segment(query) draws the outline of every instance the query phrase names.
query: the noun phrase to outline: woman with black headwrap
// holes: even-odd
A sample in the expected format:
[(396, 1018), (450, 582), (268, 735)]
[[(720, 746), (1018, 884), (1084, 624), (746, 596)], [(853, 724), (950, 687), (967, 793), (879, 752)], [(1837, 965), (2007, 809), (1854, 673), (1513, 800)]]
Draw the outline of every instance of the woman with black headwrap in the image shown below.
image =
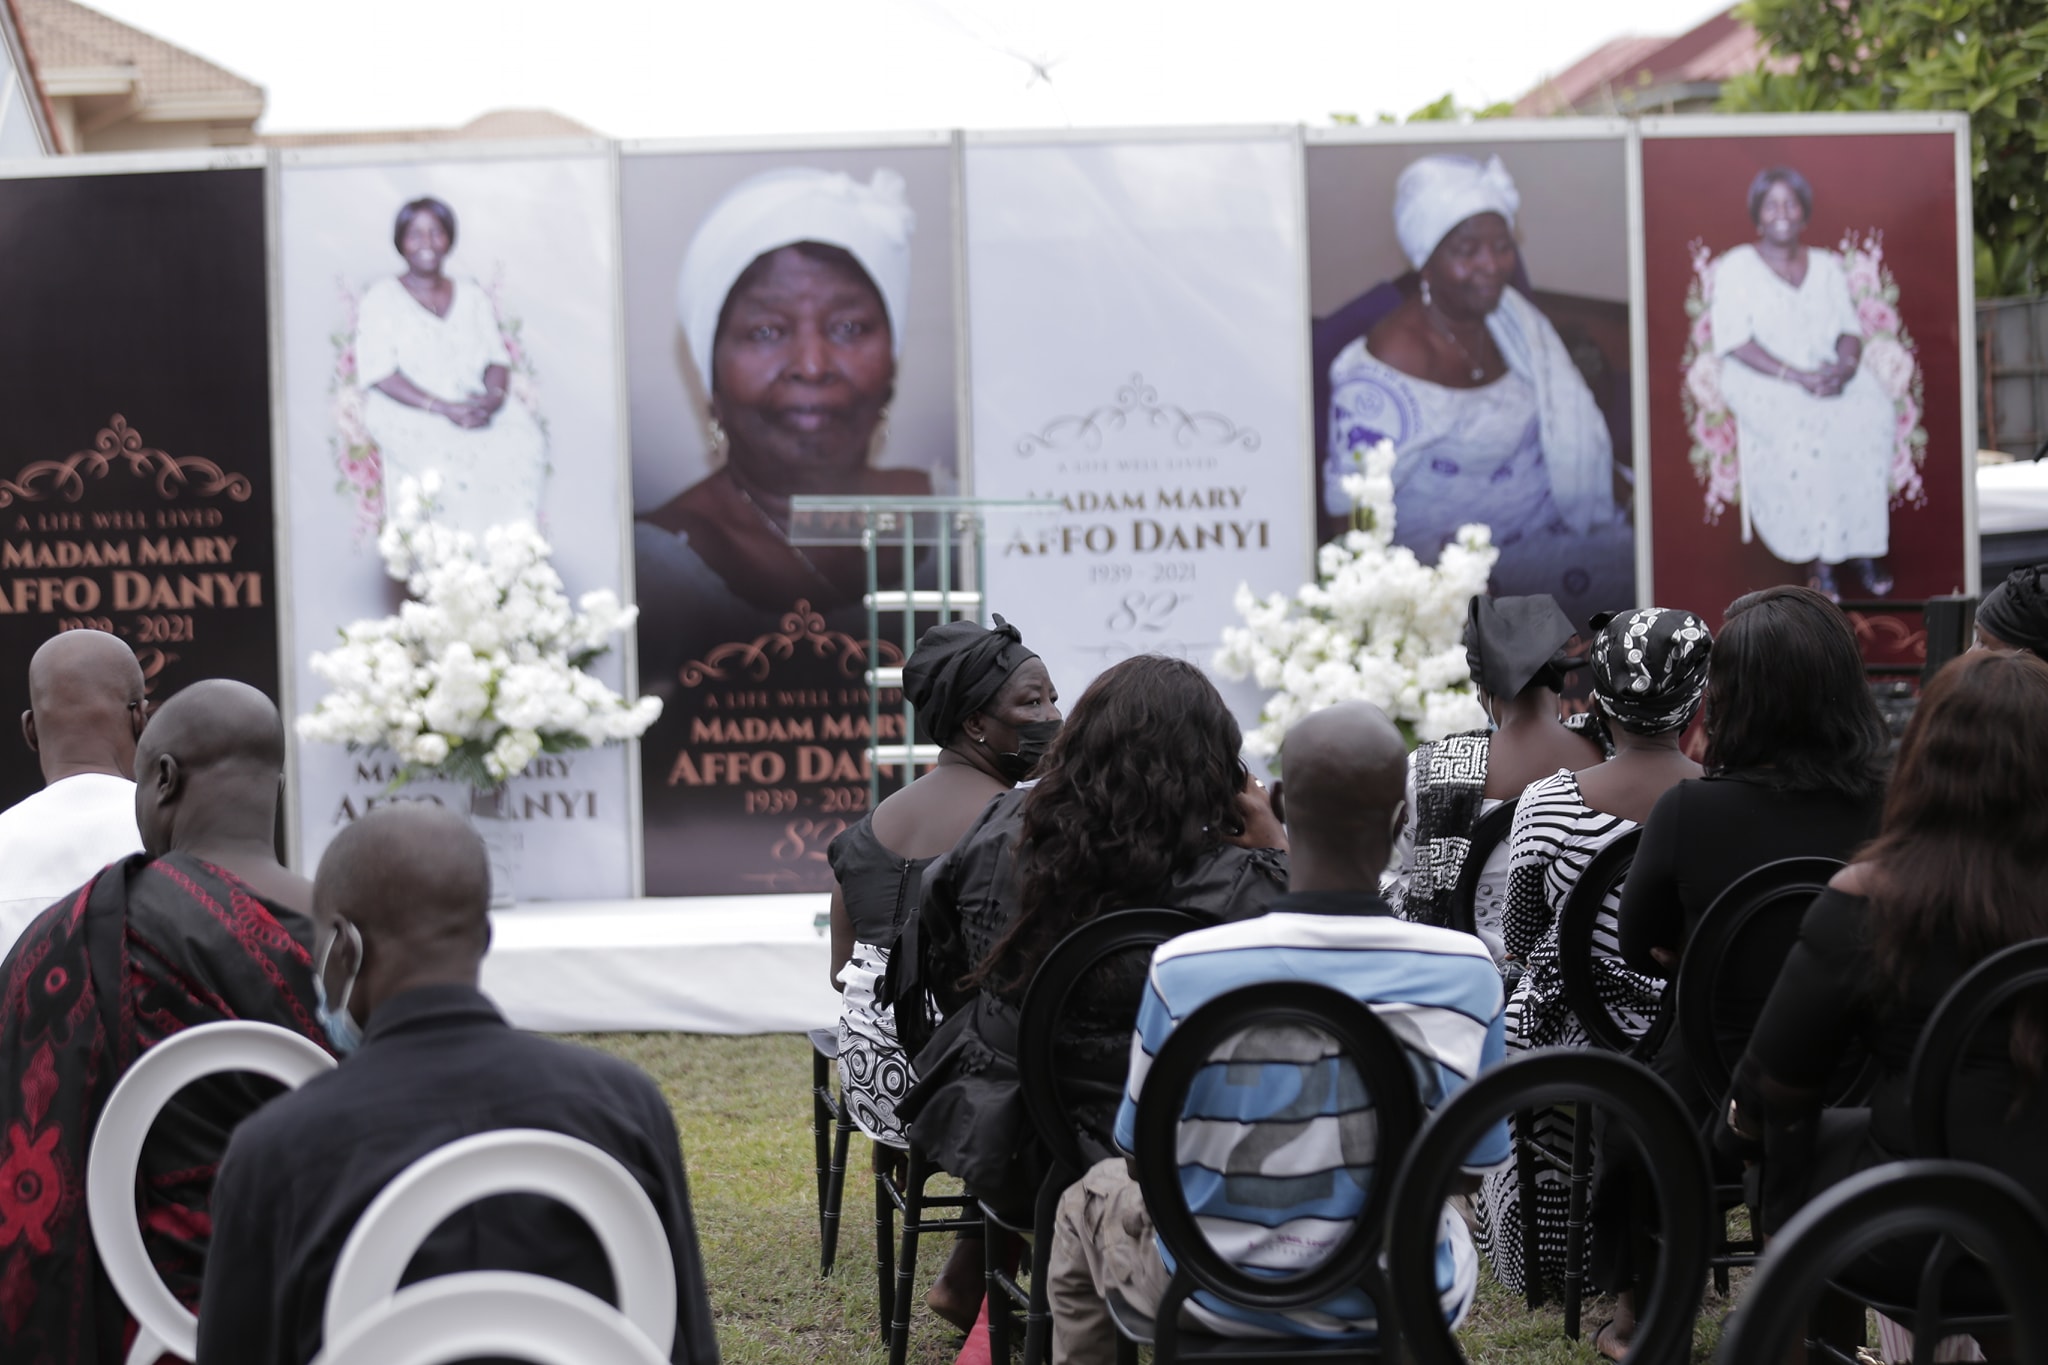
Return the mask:
[[(1595, 700), (1608, 723), (1617, 754), (1611, 761), (1578, 771), (1562, 770), (1529, 786), (1521, 795), (1509, 840), (1509, 878), (1502, 928), (1508, 959), (1524, 967), (1506, 1008), (1507, 1045), (1512, 1049), (1584, 1045), (1587, 1041), (1565, 999), (1558, 932), (1564, 904), (1595, 854), (1646, 819), (1662, 792), (1701, 771), (1679, 748), (1680, 737), (1698, 710), (1705, 687), (1713, 638), (1703, 622), (1688, 612), (1655, 607), (1595, 616), (1590, 662)], [(1607, 1010), (1634, 1033), (1645, 1029), (1658, 1004), (1662, 984), (1628, 970), (1619, 961), (1612, 904), (1603, 909), (1594, 929), (1594, 977)], [(1487, 1178), (1479, 1203), (1480, 1239), (1501, 1282), (1519, 1291), (1530, 1269), (1521, 1263), (1518, 1180), (1512, 1167)], [(1564, 1259), (1567, 1189), (1561, 1174), (1538, 1169), (1537, 1220), (1541, 1276), (1560, 1277)], [(1551, 1109), (1535, 1116), (1533, 1132), (1520, 1135), (1561, 1153), (1568, 1168), (1571, 1133), (1568, 1115)]]
[(2013, 570), (2004, 581), (1984, 595), (1976, 614), (1976, 647), (1992, 651), (2027, 651), (2048, 659), (2048, 563)]
[[(1470, 600), (1464, 640), (1470, 672), (1489, 720), (1489, 730), (1468, 732), (1421, 744), (1410, 758), (1408, 800), (1411, 818), (1396, 841), (1396, 874), (1388, 896), (1404, 919), (1436, 925), (1448, 924), (1449, 899), (1460, 878), (1473, 829), (1481, 817), (1519, 794), (1529, 783), (1562, 769), (1586, 767), (1605, 756), (1597, 718), (1589, 712), (1561, 721), (1560, 696), (1568, 663), (1560, 654), (1576, 631), (1551, 595), (1492, 598), (1481, 595)], [(1500, 905), (1505, 886), (1507, 844), (1503, 841), (1488, 860), (1477, 885), (1474, 910), (1479, 932), (1498, 962), (1501, 958)]]
[[(914, 1081), (882, 985), (898, 932), (918, 907), (924, 869), (974, 824), (985, 806), (1028, 774), (1062, 722), (1055, 689), (1041, 659), (1023, 644), (1018, 630), (996, 614), (994, 630), (966, 620), (928, 629), (904, 666), (904, 688), (923, 738), (942, 747), (937, 765), (831, 842), (827, 858), (838, 881), (831, 901), (832, 977), (843, 993), (839, 1033), (842, 1088), (850, 1116), (874, 1142), (877, 1165), (907, 1144), (895, 1107)], [(958, 1252), (935, 1288), (935, 1308), (950, 1318), (974, 1316), (980, 1270), (977, 1242), (971, 1251)]]

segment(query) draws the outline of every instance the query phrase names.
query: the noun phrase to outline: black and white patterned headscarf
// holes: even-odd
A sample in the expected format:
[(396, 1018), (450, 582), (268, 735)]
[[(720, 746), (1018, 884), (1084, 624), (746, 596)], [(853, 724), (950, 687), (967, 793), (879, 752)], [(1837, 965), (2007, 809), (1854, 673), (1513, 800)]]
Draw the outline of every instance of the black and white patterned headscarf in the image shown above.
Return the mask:
[(1646, 735), (1659, 734), (1684, 727), (1697, 711), (1706, 685), (1713, 637), (1701, 619), (1683, 610), (1652, 607), (1593, 616), (1590, 624), (1595, 633), (1590, 659), (1596, 697), (1609, 715), (1627, 731)]

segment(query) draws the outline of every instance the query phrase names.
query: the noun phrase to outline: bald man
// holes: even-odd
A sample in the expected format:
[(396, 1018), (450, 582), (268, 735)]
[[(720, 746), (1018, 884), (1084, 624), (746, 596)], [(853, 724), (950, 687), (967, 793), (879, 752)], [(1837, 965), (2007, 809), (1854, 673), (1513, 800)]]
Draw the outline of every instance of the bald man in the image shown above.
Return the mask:
[[(22, 935), (0, 976), (0, 1116), (8, 1183), (0, 1195), (0, 1358), (12, 1365), (120, 1362), (128, 1320), (124, 1309), (98, 1272), (82, 1192), (92, 1126), (121, 1073), (152, 1046), (184, 1028), (227, 1019), (258, 1020), (322, 1041), (311, 973), (311, 885), (278, 866), (271, 845), (285, 751), (282, 722), (268, 698), (238, 682), (195, 683), (168, 701), (143, 732), (135, 749), (133, 809), (146, 851), (113, 864), (44, 911)], [(138, 1180), (144, 1241), (154, 1265), (182, 1302), (196, 1306), (208, 1236), (213, 1175), (231, 1128), (279, 1090), (253, 1077), (218, 1077), (188, 1087), (165, 1108), (143, 1150)]]
[(43, 644), (30, 660), (29, 675), (31, 706), (22, 716), (23, 739), (39, 761), (45, 789), (0, 813), (0, 957), (4, 957), (27, 924), (52, 902), (109, 863), (142, 849), (134, 817), (133, 756), (147, 717), (143, 674), (129, 645), (108, 632), (83, 630), (63, 632)]
[[(1401, 1021), (1395, 1030), (1429, 1080), (1421, 1099), (1432, 1108), (1504, 1054), (1503, 985), (1484, 944), (1475, 936), (1397, 919), (1378, 891), (1379, 877), (1405, 819), (1406, 744), (1383, 712), (1363, 702), (1313, 712), (1287, 732), (1281, 753), (1286, 779), (1273, 787), (1273, 807), (1288, 827), (1290, 888), (1262, 917), (1184, 934), (1156, 950), (1139, 1016), (1131, 1070), (1114, 1135), (1125, 1156), (1098, 1163), (1060, 1201), (1049, 1278), (1054, 1362), (1113, 1362), (1116, 1338), (1104, 1302), (1112, 1289), (1147, 1316), (1156, 1313), (1169, 1281), (1129, 1159), (1146, 1068), (1179, 1021), (1210, 999), (1237, 988), (1276, 980), (1332, 986)], [(1263, 1046), (1256, 1028), (1239, 1045), (1233, 1084), (1214, 1088), (1202, 1113), (1226, 1146), (1215, 1153), (1226, 1179), (1189, 1182), (1190, 1205), (1208, 1233), (1242, 1266), (1296, 1267), (1349, 1235), (1373, 1167), (1358, 1161), (1322, 1058), (1304, 1056), (1284, 1033)], [(1369, 1342), (1377, 1335), (1377, 1311), (1360, 1289), (1288, 1314), (1248, 1312), (1198, 1292), (1182, 1315), (1182, 1324), (1222, 1336), (1296, 1335)], [(1477, 1259), (1466, 1224), (1447, 1206), (1438, 1228), (1439, 1289), (1450, 1321), (1461, 1319), (1477, 1288)], [(1475, 1176), (1510, 1158), (1507, 1128), (1502, 1124), (1474, 1151), (1466, 1171)], [(1299, 1097), (1324, 1097), (1313, 1111), (1300, 1109)]]
[[(264, 1109), (236, 1132), (221, 1169), (200, 1320), (198, 1365), (302, 1365), (321, 1352), (327, 1288), (344, 1241), (371, 1200), (412, 1162), (463, 1136), (507, 1128), (540, 1128), (576, 1137), (612, 1155), (635, 1176), (665, 1226), (675, 1268), (679, 1320), (669, 1358), (704, 1365), (719, 1357), (677, 1135), (666, 1100), (646, 1074), (610, 1056), (511, 1029), (477, 985), (489, 937), (489, 868), (483, 845), (466, 821), (434, 805), (403, 802), (373, 811), (340, 833), (322, 858), (314, 886), (324, 1021), (344, 1063)], [(616, 1303), (607, 1257), (582, 1221), (555, 1202), (522, 1195), (485, 1201), (451, 1217), (412, 1260), (407, 1281), (467, 1270), (510, 1270), (552, 1276)]]

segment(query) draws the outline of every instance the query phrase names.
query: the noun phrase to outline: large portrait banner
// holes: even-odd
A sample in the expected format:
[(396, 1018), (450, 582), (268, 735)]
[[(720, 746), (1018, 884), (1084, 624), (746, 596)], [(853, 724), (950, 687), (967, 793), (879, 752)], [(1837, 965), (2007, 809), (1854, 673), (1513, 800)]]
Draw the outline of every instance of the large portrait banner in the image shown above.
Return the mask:
[(1352, 508), (1340, 484), (1365, 450), (1385, 438), (1395, 447), (1395, 541), (1429, 565), (1465, 523), (1486, 523), (1499, 552), (1490, 587), (1498, 595), (1551, 594), (1583, 630), (1591, 614), (1635, 605), (1627, 139), (1621, 126), (1591, 124), (1581, 136), (1505, 137), (1481, 125), (1451, 138), (1330, 133), (1305, 151), (1318, 525), (1323, 541), (1348, 530)]
[(1909, 663), (1925, 656), (1918, 614), (1884, 608), (1964, 590), (1969, 574), (1959, 268), (1957, 133), (1924, 118), (1921, 131), (1801, 130), (1787, 119), (1713, 136), (1666, 136), (1647, 124), (1641, 145), (1654, 593), (1660, 603), (1692, 609), (1716, 626), (1731, 599), (1781, 582), (1808, 585), (1850, 604), (1869, 659)]
[[(155, 702), (200, 679), (228, 676), (277, 696), (278, 680), (263, 170), (247, 167), (0, 179), (0, 371), (8, 375), (4, 447), (0, 446), (0, 690), (0, 712), (15, 717), (28, 708), (27, 661), (36, 648), (61, 630), (94, 629), (115, 633), (135, 650)], [(41, 785), (33, 761), (0, 766), (0, 805), (13, 804)]]
[[(976, 495), (1058, 500), (1057, 515), (995, 513), (986, 557), (989, 605), (1017, 624), (1069, 698), (1109, 665), (1139, 653), (1168, 653), (1208, 668), (1242, 582), (1258, 593), (1291, 592), (1311, 573), (1310, 459), (1301, 412), (1302, 252), (1293, 139), (1257, 136), (1227, 139), (1047, 143), (969, 140), (964, 163)], [(1250, 684), (1220, 684), (1244, 724), (1255, 721), (1261, 696)]]
[[(901, 664), (893, 642), (869, 660), (864, 551), (847, 543), (816, 543), (845, 528), (792, 516), (792, 497), (810, 495), (928, 496), (957, 489), (953, 152), (948, 138), (930, 137), (877, 146), (735, 152), (629, 148), (620, 164), (641, 692), (663, 699), (663, 717), (641, 740), (646, 892), (655, 896), (827, 891), (833, 882), (825, 850), (868, 806), (869, 667)], [(884, 741), (900, 740), (900, 693), (882, 696)], [(905, 569), (895, 549), (881, 556), (882, 582), (900, 585)], [(910, 566), (918, 581), (936, 578), (935, 562)]]
[[(403, 478), (439, 475), (438, 519), (481, 537), (491, 526), (526, 519), (546, 537), (569, 598), (600, 588), (625, 596), (611, 161), (597, 150), (448, 160), (399, 159), (385, 150), (369, 161), (296, 152), (281, 167), (279, 243), (292, 587), (292, 650), (299, 710), (310, 711), (326, 689), (307, 662), (315, 652), (337, 646), (341, 626), (398, 611), (407, 594), (387, 573), (376, 542), (383, 510)], [(633, 892), (627, 754), (611, 748), (539, 756), (507, 783), (501, 811), (515, 825), (501, 866), (519, 900), (614, 899)], [(297, 741), (301, 854), (308, 867), (346, 824), (387, 799), (427, 799), (467, 809), (469, 792), (447, 781), (419, 780), (394, 791), (399, 761), (388, 753)], [(607, 685), (623, 691), (625, 640), (592, 667)]]

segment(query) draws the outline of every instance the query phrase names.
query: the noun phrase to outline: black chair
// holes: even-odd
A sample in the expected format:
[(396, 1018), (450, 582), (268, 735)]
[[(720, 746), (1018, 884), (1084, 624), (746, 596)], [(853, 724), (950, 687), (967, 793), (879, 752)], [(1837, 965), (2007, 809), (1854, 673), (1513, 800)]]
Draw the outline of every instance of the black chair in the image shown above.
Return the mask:
[[(1685, 944), (1676, 981), (1676, 1023), (1684, 1052), (1702, 1088), (1711, 1098), (1725, 1095), (1732, 1077), (1732, 1065), (1717, 1038), (1718, 1012), (1726, 967), (1738, 942), (1753, 948), (1761, 938), (1764, 951), (1780, 966), (1795, 940), (1805, 911), (1844, 864), (1828, 857), (1805, 857), (1776, 861), (1758, 868), (1731, 883), (1709, 907)], [(1759, 965), (1754, 954), (1745, 954), (1745, 970)]]
[(1476, 900), (1479, 881), (1488, 859), (1510, 835), (1518, 801), (1510, 800), (1481, 816), (1474, 826), (1468, 849), (1447, 907), (1448, 927), (1467, 933), (1477, 934)]
[[(1565, 1332), (1575, 1340), (1579, 1337), (1586, 1273), (1587, 1212), (1593, 1163), (1591, 1107), (1581, 1104), (1573, 1108), (1571, 1158), (1566, 1163), (1535, 1141), (1536, 1112), (1517, 1112), (1514, 1122), (1525, 1301), (1533, 1311), (1544, 1298), (1538, 1228), (1539, 1164), (1564, 1174), (1568, 1190), (1563, 1302)], [(1601, 1000), (1593, 965), (1598, 919), (1608, 897), (1625, 881), (1641, 837), (1640, 829), (1628, 830), (1594, 855), (1565, 901), (1559, 923), (1559, 965), (1566, 1002), (1594, 1047), (1615, 1053), (1631, 1052), (1636, 1042)]]
[[(2012, 946), (1980, 962), (1956, 982), (1929, 1018), (1911, 1058), (1907, 1080), (1913, 1126), (1913, 1155), (1916, 1159), (1945, 1160), (1951, 1157), (1950, 1101), (1952, 1088), (1966, 1061), (1968, 1045), (1990, 1020), (2019, 996), (2048, 985), (2048, 941), (2034, 941)], [(1914, 1332), (1915, 1365), (1929, 1365), (1940, 1338), (2007, 1324), (2006, 1314), (1965, 1313), (1943, 1309), (1941, 1288), (1948, 1269), (1960, 1258), (1961, 1249), (1952, 1238), (1939, 1239), (1922, 1269), (1921, 1293), (1912, 1305), (1885, 1301), (1858, 1288), (1853, 1280), (1838, 1281), (1835, 1288)], [(2030, 1152), (2023, 1159), (2038, 1160), (2039, 1154)]]
[[(1740, 945), (1739, 969), (1758, 977), (1765, 991), (1793, 945), (1805, 911), (1844, 864), (1826, 857), (1803, 857), (1767, 863), (1731, 883), (1708, 907), (1686, 942), (1672, 990), (1667, 990), (1666, 1014), (1674, 1017), (1682, 1051), (1702, 1091), (1717, 1109), (1730, 1086), (1733, 1066), (1718, 1037), (1724, 979)], [(1727, 1295), (1731, 1267), (1753, 1264), (1762, 1248), (1755, 1228), (1743, 1239), (1728, 1239), (1725, 1228), (1726, 1213), (1745, 1202), (1745, 1194), (1739, 1181), (1717, 1184), (1716, 1197), (1722, 1216), (1712, 1262), (1716, 1291)], [(1867, 1067), (1829, 1100), (1837, 1104), (1851, 1101), (1868, 1083)]]
[(1600, 997), (1594, 966), (1596, 930), (1606, 900), (1624, 884), (1641, 840), (1642, 830), (1636, 827), (1620, 835), (1594, 855), (1567, 897), (1559, 921), (1559, 965), (1566, 1003), (1593, 1044), (1604, 1051), (1629, 1053), (1638, 1042), (1610, 1013)]
[[(1362, 1286), (1378, 1305), (1387, 1301), (1377, 1264), (1390, 1193), (1399, 1184), (1379, 1177), (1398, 1166), (1420, 1122), (1421, 1106), (1407, 1052), (1369, 1007), (1330, 987), (1299, 981), (1261, 983), (1226, 992), (1193, 1011), (1174, 1029), (1153, 1059), (1138, 1104), (1134, 1155), (1147, 1211), (1175, 1269), (1155, 1316), (1148, 1317), (1113, 1291), (1107, 1304), (1122, 1339), (1119, 1358), (1135, 1360), (1135, 1345), (1151, 1345), (1157, 1365), (1181, 1359), (1259, 1361), (1301, 1356), (1350, 1361), (1380, 1361), (1379, 1343), (1213, 1336), (1180, 1325), (1180, 1308), (1196, 1289), (1250, 1310), (1279, 1311), (1307, 1307)], [(1347, 1235), (1316, 1266), (1279, 1276), (1246, 1272), (1215, 1252), (1190, 1208), (1180, 1180), (1179, 1130), (1189, 1090), (1218, 1049), (1247, 1028), (1298, 1027), (1326, 1035), (1357, 1070), (1375, 1116), (1374, 1177), (1369, 1180), (1364, 1206)]]
[[(1747, 1291), (1742, 1308), (1729, 1319), (1716, 1358), (1723, 1365), (1741, 1365), (1783, 1359), (1786, 1346), (1802, 1336), (1808, 1312), (1821, 1289), (1851, 1260), (1875, 1244), (1907, 1236), (1935, 1234), (1938, 1246), (1951, 1242), (1985, 1265), (2008, 1308), (2019, 1362), (2048, 1360), (2048, 1297), (2038, 1292), (2041, 1267), (2048, 1264), (2048, 1217), (2025, 1189), (1999, 1172), (1966, 1162), (1915, 1160), (1874, 1167), (1828, 1188), (1803, 1207), (1776, 1237)], [(1927, 1318), (1939, 1321), (1939, 1249), (1921, 1283), (1921, 1301), (1936, 1309)], [(1931, 1333), (1916, 1334), (1916, 1361), (1929, 1359), (1935, 1342)], [(1811, 1342), (1843, 1362), (1854, 1358), (1825, 1344)]]
[[(903, 1365), (907, 1354), (909, 1323), (919, 1241), (923, 1235), (938, 1232), (983, 1231), (984, 1225), (976, 1201), (966, 1195), (934, 1196), (925, 1192), (929, 1181), (942, 1174), (913, 1139), (908, 1146), (901, 1188), (886, 1169), (875, 1170), (876, 1238), (879, 1319), (888, 1350), (889, 1365)], [(894, 1244), (895, 1221), (901, 1216), (900, 1255)]]
[(828, 1275), (835, 1264), (848, 1146), (853, 1124), (842, 1093), (835, 1090), (830, 1079), (839, 1051), (837, 1028), (811, 1029), (808, 1034), (813, 1053), (812, 1096), (812, 1133), (814, 1141), (820, 1236), (820, 1275)]
[(1684, 1107), (1662, 1079), (1634, 1059), (1587, 1049), (1567, 1048), (1526, 1052), (1479, 1076), (1438, 1108), (1414, 1139), (1396, 1179), (1387, 1250), (1391, 1302), (1405, 1348), (1416, 1365), (1462, 1365), (1465, 1359), (1444, 1319), (1435, 1274), (1436, 1239), (1444, 1201), (1463, 1162), (1494, 1124), (1514, 1113), (1570, 1103), (1602, 1109), (1615, 1127), (1634, 1133), (1658, 1194), (1661, 1255), (1642, 1303), (1628, 1361), (1667, 1365), (1688, 1360), (1709, 1252), (1710, 1175), (1704, 1143)]
[(1174, 909), (1141, 909), (1114, 913), (1086, 923), (1065, 937), (1045, 956), (1028, 986), (1019, 1011), (1017, 1063), (1026, 1109), (1049, 1161), (1028, 1223), (982, 1202), (983, 1219), (1029, 1243), (1029, 1287), (1021, 1286), (1006, 1264), (1000, 1238), (990, 1235), (985, 1243), (990, 1359), (1007, 1363), (1013, 1341), (1015, 1308), (1025, 1309), (1024, 1365), (1041, 1365), (1050, 1355), (1051, 1317), (1047, 1296), (1047, 1277), (1054, 1218), (1061, 1195), (1088, 1167), (1070, 1111), (1064, 1102), (1055, 1063), (1058, 1025), (1078, 984), (1100, 965), (1123, 954), (1146, 952), (1183, 933), (1214, 923), (1212, 916)]

